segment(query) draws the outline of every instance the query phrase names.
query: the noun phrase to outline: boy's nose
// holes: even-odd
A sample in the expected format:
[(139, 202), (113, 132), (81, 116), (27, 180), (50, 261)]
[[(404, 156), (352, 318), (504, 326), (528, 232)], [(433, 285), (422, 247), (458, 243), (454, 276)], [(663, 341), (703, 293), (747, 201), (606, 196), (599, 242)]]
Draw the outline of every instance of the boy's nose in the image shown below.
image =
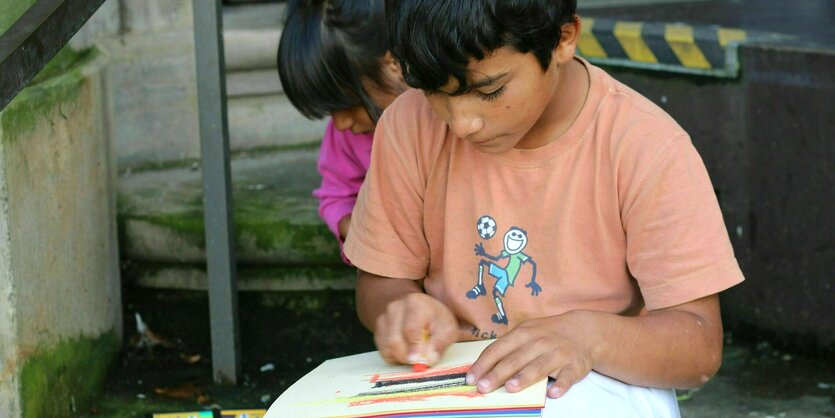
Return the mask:
[(484, 126), (483, 119), (480, 117), (474, 115), (458, 113), (453, 113), (451, 122), (450, 123), (450, 128), (457, 137), (463, 139), (467, 139), (468, 137), (481, 131)]

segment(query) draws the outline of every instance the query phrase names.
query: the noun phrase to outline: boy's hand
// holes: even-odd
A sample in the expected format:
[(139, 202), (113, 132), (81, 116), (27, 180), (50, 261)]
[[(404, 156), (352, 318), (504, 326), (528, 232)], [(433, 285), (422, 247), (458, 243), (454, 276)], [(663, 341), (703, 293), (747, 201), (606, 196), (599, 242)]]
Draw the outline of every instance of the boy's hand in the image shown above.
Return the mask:
[[(414, 363), (421, 358), (425, 358), (431, 365), (436, 363), (445, 349), (457, 339), (458, 328), (456, 319), (450, 310), (438, 300), (424, 293), (411, 293), (388, 304), (386, 312), (377, 318), (374, 335), (375, 343), (384, 360), (389, 363), (396, 364)], [(428, 332), (428, 342), (423, 341), (424, 331)]]
[(467, 384), (475, 384), (481, 393), (489, 393), (503, 384), (508, 392), (517, 392), (548, 376), (557, 379), (548, 390), (548, 397), (555, 398), (562, 396), (571, 386), (585, 377), (592, 369), (595, 362), (594, 349), (593, 328), (588, 325), (583, 311), (572, 311), (561, 315), (525, 321), (487, 347), (471, 368), (466, 378)]

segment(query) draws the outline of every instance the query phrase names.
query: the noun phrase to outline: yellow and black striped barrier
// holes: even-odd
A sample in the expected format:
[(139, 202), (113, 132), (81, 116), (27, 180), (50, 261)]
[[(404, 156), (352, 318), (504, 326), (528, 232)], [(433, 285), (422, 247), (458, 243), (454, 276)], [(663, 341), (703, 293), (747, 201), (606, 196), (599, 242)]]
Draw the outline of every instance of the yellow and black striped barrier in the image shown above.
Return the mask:
[(738, 77), (739, 69), (737, 46), (748, 39), (749, 35), (745, 30), (726, 28), (715, 26), (694, 26), (677, 23), (666, 23), (623, 21), (600, 18), (583, 18), (578, 48), (581, 56), (596, 64), (634, 67), (647, 69), (734, 78)]

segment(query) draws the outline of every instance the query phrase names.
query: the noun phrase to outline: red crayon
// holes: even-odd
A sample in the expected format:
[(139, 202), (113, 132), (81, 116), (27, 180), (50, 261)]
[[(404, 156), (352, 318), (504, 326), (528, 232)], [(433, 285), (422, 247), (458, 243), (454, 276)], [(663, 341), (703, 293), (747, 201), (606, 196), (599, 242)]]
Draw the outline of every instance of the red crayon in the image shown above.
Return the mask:
[(424, 355), (416, 361), (417, 362), (412, 363), (412, 368), (413, 372), (424, 372), (429, 368), (428, 361), (425, 355), (425, 351), (429, 340), (429, 336), (428, 331), (424, 328), (422, 336), (422, 343), (424, 351)]

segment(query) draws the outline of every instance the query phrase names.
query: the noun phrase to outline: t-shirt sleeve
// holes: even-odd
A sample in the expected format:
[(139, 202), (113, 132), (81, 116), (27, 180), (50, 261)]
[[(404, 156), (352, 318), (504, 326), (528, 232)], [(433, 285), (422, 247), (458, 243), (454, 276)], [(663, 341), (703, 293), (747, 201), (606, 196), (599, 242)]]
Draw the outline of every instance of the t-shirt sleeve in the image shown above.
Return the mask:
[(681, 134), (661, 148), (646, 165), (645, 175), (631, 189), (632, 194), (624, 208), (622, 218), (627, 237), (627, 260), (629, 271), (637, 281), (648, 309), (655, 310), (677, 305), (720, 292), (744, 280), (735, 257), (715, 194), (704, 164), (686, 134)]
[[(397, 117), (405, 113), (389, 107), (376, 127), (369, 170), (359, 194), (352, 218), (352, 225), (344, 247), (346, 255), (354, 265), (363, 270), (384, 277), (419, 280), (425, 278), (429, 261), (429, 247), (423, 228), (423, 209), (425, 180), (421, 178), (420, 159), (416, 145), (416, 137), (420, 135), (414, 121), (415, 117)], [(398, 107), (397, 102), (391, 107)]]

